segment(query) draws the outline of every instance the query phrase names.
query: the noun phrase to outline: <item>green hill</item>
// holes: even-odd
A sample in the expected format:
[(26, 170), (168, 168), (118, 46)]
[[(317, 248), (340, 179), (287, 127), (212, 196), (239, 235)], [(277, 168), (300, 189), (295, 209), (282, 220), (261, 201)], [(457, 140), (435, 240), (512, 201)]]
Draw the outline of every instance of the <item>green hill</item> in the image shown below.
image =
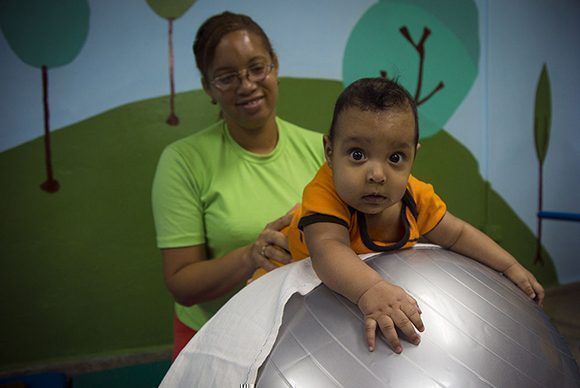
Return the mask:
[[(150, 202), (150, 188), (158, 157), (168, 143), (208, 126), (218, 118), (218, 112), (201, 90), (179, 94), (176, 98), (176, 110), (181, 122), (178, 127), (169, 127), (164, 122), (168, 112), (168, 97), (145, 100), (118, 107), (52, 133), (54, 171), (62, 189), (53, 195), (40, 191), (39, 184), (44, 181), (43, 144), (40, 138), (1, 153), (2, 189), (0, 193), (1, 237), (0, 304), (2, 308), (0, 370), (8, 370), (22, 365), (103, 354), (126, 353), (169, 345), (171, 341), (172, 301), (162, 281), (160, 254), (156, 248)], [(556, 276), (550, 260), (539, 272), (530, 265), (535, 238), (504, 201), (482, 181), (472, 155), (452, 137), (442, 131), (424, 142), (415, 173), (426, 180), (432, 180), (453, 212), (478, 226), (492, 226), (504, 245), (531, 269), (546, 284), (556, 283)], [(287, 120), (325, 133), (330, 123), (334, 101), (343, 87), (339, 81), (282, 79), (279, 115)]]
[(532, 272), (543, 286), (554, 285), (558, 282), (556, 272), (550, 254), (543, 249), (543, 255), (545, 262), (543, 266), (539, 266), (532, 264), (535, 256), (536, 237), (527, 226), (515, 213), (496, 191), (491, 188), (488, 182), (484, 181), (479, 173), (477, 161), (467, 149), (447, 132), (441, 130), (435, 135), (423, 141), (413, 171), (414, 175), (433, 184), (438, 194), (443, 198), (451, 212), (485, 232), (515, 257), (527, 268)]

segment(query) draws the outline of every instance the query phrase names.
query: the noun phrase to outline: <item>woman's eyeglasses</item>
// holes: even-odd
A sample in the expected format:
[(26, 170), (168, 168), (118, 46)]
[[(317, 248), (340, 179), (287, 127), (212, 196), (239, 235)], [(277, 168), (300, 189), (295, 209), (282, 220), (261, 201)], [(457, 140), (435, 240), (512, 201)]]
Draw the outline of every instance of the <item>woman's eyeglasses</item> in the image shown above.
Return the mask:
[(244, 77), (249, 81), (253, 83), (257, 83), (262, 81), (270, 74), (274, 67), (274, 64), (256, 63), (246, 68), (233, 72), (228, 73), (215, 77), (211, 82), (211, 84), (221, 91), (224, 92), (232, 90), (238, 87), (242, 81), (242, 77)]

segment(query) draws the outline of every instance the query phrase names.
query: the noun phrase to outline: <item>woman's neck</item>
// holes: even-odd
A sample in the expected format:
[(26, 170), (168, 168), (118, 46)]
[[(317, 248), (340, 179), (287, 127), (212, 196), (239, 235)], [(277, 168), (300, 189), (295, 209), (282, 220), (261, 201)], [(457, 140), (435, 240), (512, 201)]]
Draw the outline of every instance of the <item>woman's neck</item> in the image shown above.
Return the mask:
[(279, 136), (275, 116), (274, 116), (262, 126), (254, 128), (248, 128), (238, 124), (239, 123), (228, 122), (226, 119), (227, 128), (231, 136), (241, 147), (250, 152), (258, 154), (270, 154), (276, 147)]

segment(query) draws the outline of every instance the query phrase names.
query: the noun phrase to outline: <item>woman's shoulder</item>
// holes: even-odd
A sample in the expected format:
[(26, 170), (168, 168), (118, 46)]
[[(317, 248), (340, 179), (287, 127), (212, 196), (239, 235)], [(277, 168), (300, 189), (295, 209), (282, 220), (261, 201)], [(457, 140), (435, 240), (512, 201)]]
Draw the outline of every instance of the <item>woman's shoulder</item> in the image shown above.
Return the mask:
[(317, 167), (321, 165), (324, 159), (323, 152), (322, 134), (302, 127), (284, 120), (277, 118), (278, 127), (284, 132), (290, 146), (289, 149), (300, 156), (315, 160)]
[(202, 153), (216, 147), (219, 147), (224, 140), (222, 135), (223, 121), (220, 120), (212, 125), (173, 142), (166, 146), (165, 151), (180, 154)]
[(309, 140), (315, 139), (319, 141), (322, 137), (322, 134), (313, 130), (302, 127), (296, 124), (277, 117), (277, 122), (280, 128), (282, 128), (287, 132), (289, 136), (297, 138), (303, 138)]
[(160, 156), (157, 168), (157, 175), (161, 177), (168, 176), (174, 176), (178, 181), (187, 180), (196, 181), (199, 185), (203, 185), (211, 174), (216, 165), (215, 161), (219, 157), (218, 153), (224, 138), (221, 134), (222, 123), (221, 121), (197, 132), (175, 141), (166, 146)]

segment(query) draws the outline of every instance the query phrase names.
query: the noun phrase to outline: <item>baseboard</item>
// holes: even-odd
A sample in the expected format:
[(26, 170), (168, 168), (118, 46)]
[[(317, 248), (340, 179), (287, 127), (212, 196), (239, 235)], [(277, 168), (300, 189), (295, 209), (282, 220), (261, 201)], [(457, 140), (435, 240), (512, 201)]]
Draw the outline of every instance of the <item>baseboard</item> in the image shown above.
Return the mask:
[(30, 365), (9, 367), (5, 370), (0, 371), (1, 378), (17, 375), (24, 375), (42, 373), (53, 371), (65, 373), (68, 376), (73, 376), (81, 374), (148, 363), (167, 360), (171, 359), (172, 346), (168, 345), (154, 348), (128, 350), (111, 355), (97, 355), (51, 362), (34, 364)]

